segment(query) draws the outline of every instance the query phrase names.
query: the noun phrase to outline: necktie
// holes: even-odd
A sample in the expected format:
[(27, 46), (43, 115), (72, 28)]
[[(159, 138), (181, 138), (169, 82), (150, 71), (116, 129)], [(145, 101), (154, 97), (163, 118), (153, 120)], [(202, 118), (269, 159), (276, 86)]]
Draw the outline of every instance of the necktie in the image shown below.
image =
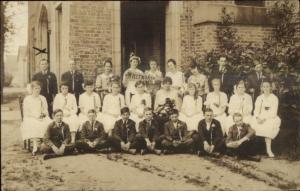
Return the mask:
[(76, 72), (72, 71), (71, 74), (72, 72), (72, 90), (74, 93), (74, 87), (75, 89), (74, 85), (75, 87), (74, 77), (74, 73)]
[(61, 127), (61, 131), (63, 140), (64, 140), (64, 132), (62, 126), (62, 124), (60, 122), (58, 125), (60, 129)]
[(94, 132), (94, 122), (91, 122), (92, 131)]
[(123, 134), (125, 135), (125, 139), (124, 142), (127, 143), (128, 137), (128, 133), (126, 125), (126, 121), (123, 121)]
[(237, 138), (239, 141), (240, 137), (240, 127), (238, 127), (238, 133)]

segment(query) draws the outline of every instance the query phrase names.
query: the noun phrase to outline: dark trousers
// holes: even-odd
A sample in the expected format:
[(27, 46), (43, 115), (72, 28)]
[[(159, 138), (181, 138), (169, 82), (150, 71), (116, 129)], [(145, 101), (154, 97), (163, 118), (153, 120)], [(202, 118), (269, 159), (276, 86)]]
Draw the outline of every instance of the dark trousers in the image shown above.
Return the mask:
[[(205, 153), (206, 151), (204, 149), (204, 142), (199, 136), (197, 133), (194, 133), (192, 137), (193, 137), (193, 139), (196, 143), (196, 150), (200, 151)], [(214, 149), (213, 152), (218, 152), (224, 154), (226, 151), (226, 146), (224, 141), (223, 140), (214, 145)], [(212, 144), (208, 142), (209, 146), (210, 145)]]
[(227, 148), (227, 149), (226, 153), (231, 156), (238, 156), (242, 157), (253, 156), (257, 154), (256, 149), (256, 140), (252, 139), (253, 140), (246, 141), (242, 143), (239, 147), (235, 148)]
[[(136, 149), (138, 150), (143, 149), (146, 144), (146, 142), (143, 138), (139, 137), (135, 137), (133, 141), (130, 144), (129, 148), (132, 149)], [(122, 150), (121, 147), (121, 141), (118, 139), (112, 136), (110, 136), (109, 138), (108, 136), (107, 143), (109, 146), (110, 147), (116, 150), (116, 151), (120, 151)]]
[[(41, 146), (40, 151), (45, 154), (53, 154), (54, 152), (50, 146), (43, 143)], [(70, 154), (74, 152), (74, 147), (75, 149), (74, 145), (70, 144), (71, 145), (66, 145), (64, 152), (65, 155)]]
[(83, 140), (78, 140), (77, 142), (76, 140), (75, 146), (78, 151), (85, 152), (93, 152), (97, 150), (102, 150), (100, 149), (108, 148), (109, 146), (107, 140), (101, 140), (96, 144), (95, 148), (90, 147), (88, 144), (88, 143)]
[(161, 143), (162, 149), (169, 150), (177, 152), (186, 152), (197, 149), (196, 148), (196, 143), (195, 138), (192, 134), (191, 138), (188, 138), (182, 141), (175, 143), (172, 141), (168, 140), (164, 138)]
[[(138, 134), (136, 138), (138, 139), (139, 147), (140, 149), (144, 149), (150, 151), (151, 151), (147, 146), (147, 144), (145, 138), (144, 138), (140, 136)], [(162, 142), (164, 139), (164, 135), (161, 136), (156, 138), (151, 141), (151, 142), (155, 142), (155, 146), (154, 150), (155, 149), (161, 150), (162, 148)]]

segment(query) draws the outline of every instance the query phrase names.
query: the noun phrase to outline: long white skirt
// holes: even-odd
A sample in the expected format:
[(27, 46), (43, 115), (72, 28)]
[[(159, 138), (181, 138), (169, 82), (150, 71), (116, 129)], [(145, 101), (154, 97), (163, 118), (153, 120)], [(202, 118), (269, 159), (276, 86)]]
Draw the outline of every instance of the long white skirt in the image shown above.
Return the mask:
[(139, 129), (138, 126), (139, 128), (139, 123), (146, 118), (142, 117), (143, 118), (138, 117), (138, 115), (131, 113), (130, 119), (131, 119), (135, 122), (137, 133), (139, 130)]
[(204, 119), (204, 116), (201, 114), (197, 114), (191, 117), (189, 117), (182, 113), (180, 113), (179, 116), (179, 120), (186, 122), (188, 130), (191, 131), (195, 130), (198, 131), (198, 125), (200, 120)]
[(70, 115), (69, 117), (65, 117), (64, 116), (63, 121), (68, 124), (71, 132), (76, 132), (78, 129), (80, 125), (80, 123), (77, 115)]
[[(233, 116), (229, 115), (226, 119), (225, 124), (224, 123), (226, 132), (228, 135), (229, 128), (234, 125)], [(248, 116), (243, 116), (243, 122), (248, 124), (252, 125), (253, 118), (252, 115), (246, 115)]]
[(253, 117), (252, 124), (252, 126), (256, 132), (256, 136), (260, 136), (269, 138), (274, 139), (277, 135), (279, 132), (280, 128), (279, 128), (281, 123), (281, 119), (277, 116), (278, 117), (268, 119), (263, 123), (262, 124), (258, 124), (257, 119)]
[(35, 138), (43, 138), (48, 126), (52, 121), (48, 116), (40, 120), (38, 120), (34, 118), (30, 117), (24, 117), (23, 121), (21, 125), (21, 132), (22, 138), (23, 140)]
[(214, 118), (220, 122), (223, 134), (224, 135), (225, 135), (227, 131), (226, 128), (226, 123), (227, 117), (226, 113), (223, 113), (223, 114), (216, 117)]
[(110, 133), (114, 127), (115, 122), (120, 119), (120, 115), (119, 117), (115, 117), (115, 116), (104, 113), (100, 113), (99, 116), (99, 120), (102, 124), (103, 122), (103, 124), (105, 131), (105, 132)]

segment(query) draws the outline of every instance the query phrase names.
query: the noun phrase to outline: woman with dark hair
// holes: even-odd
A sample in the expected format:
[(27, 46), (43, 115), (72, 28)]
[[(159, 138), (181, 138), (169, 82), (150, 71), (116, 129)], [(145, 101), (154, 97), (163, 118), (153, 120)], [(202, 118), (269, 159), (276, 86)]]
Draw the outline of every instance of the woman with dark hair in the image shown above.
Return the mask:
[(272, 139), (273, 139), (277, 136), (281, 122), (281, 119), (277, 116), (278, 106), (279, 102), (277, 96), (274, 95), (271, 90), (271, 84), (269, 81), (265, 81), (261, 83), (261, 90), (264, 93), (257, 97), (255, 104), (254, 117), (252, 125), (256, 132), (257, 137), (258, 136), (265, 137), (266, 149), (267, 153), (269, 157), (274, 157), (274, 155), (271, 148)]
[(112, 62), (109, 60), (105, 60), (103, 64), (104, 68), (104, 72), (101, 74), (97, 75), (95, 84), (96, 88), (96, 91), (99, 93), (101, 100), (102, 103), (103, 101), (104, 96), (108, 94), (111, 90), (110, 86), (111, 84), (111, 80), (113, 76), (112, 69)]
[(200, 95), (199, 97), (196, 87), (197, 86), (193, 83), (188, 83), (187, 88), (188, 93), (184, 96), (180, 114), (179, 117), (179, 119), (186, 122), (187, 124), (188, 130), (197, 130), (198, 124), (200, 120), (204, 118), (203, 116), (202, 107), (202, 99)]
[(172, 86), (172, 87), (181, 92), (185, 91), (184, 90), (185, 83), (185, 79), (184, 75), (181, 71), (177, 70), (176, 61), (174, 59), (170, 59), (167, 61), (168, 71), (167, 73), (166, 71), (166, 77), (170, 77), (171, 78), (173, 83)]
[(141, 63), (141, 61), (140, 57), (136, 56), (133, 54), (131, 54), (129, 60), (130, 68), (125, 71), (123, 77), (123, 85), (124, 85), (126, 89), (125, 94), (125, 101), (126, 105), (130, 105), (131, 99), (131, 98), (135, 93), (136, 95), (135, 83), (140, 80), (143, 80), (144, 76), (144, 73), (136, 67)]
[(190, 67), (192, 75), (188, 78), (188, 83), (193, 83), (195, 84), (199, 95), (201, 96), (205, 94), (209, 93), (208, 78), (204, 74), (200, 73), (200, 70), (198, 65), (196, 64), (194, 64)]
[(30, 90), (31, 94), (26, 96), (24, 99), (23, 104), (23, 109), (24, 117), (23, 122), (21, 125), (21, 133), (23, 140), (32, 139), (33, 143), (32, 155), (35, 156), (37, 151), (38, 151), (38, 139), (43, 138), (47, 127), (51, 122), (51, 120), (49, 117), (48, 111), (48, 107), (46, 99), (44, 96), (40, 95), (41, 89), (41, 85), (39, 81), (32, 81), (30, 86)]

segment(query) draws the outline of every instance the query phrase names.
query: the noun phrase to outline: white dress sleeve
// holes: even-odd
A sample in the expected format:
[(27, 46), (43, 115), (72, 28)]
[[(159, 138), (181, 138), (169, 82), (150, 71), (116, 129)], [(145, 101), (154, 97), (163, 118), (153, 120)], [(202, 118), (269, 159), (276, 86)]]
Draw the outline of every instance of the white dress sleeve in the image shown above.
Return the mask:
[(197, 115), (199, 113), (203, 114), (202, 108), (203, 106), (202, 102), (203, 103), (202, 97), (200, 96), (198, 96), (196, 104), (197, 104), (196, 111)]
[(70, 94), (71, 107), (71, 111), (69, 112), (73, 115), (76, 115), (77, 113), (78, 108), (77, 105), (76, 99), (74, 95), (72, 94)]
[(273, 118), (277, 116), (278, 106), (278, 102), (279, 104), (278, 98), (274, 95), (272, 93), (272, 97), (269, 99), (271, 99), (271, 103), (272, 103), (270, 108), (266, 114), (266, 116), (264, 116), (268, 119), (269, 118)]
[(151, 95), (148, 93), (146, 93), (146, 106), (151, 108), (152, 104)]
[(24, 99), (23, 104), (23, 111), (24, 117), (36, 117), (38, 116), (33, 116), (33, 115), (31, 111), (32, 104), (30, 104), (30, 97), (28, 96), (27, 95)]
[(243, 112), (243, 113), (247, 115), (251, 115), (252, 109), (253, 111), (253, 106), (252, 97), (250, 95), (246, 94), (243, 109), (244, 107)]
[(56, 94), (56, 95), (53, 102), (53, 111), (60, 108), (59, 105), (59, 94)]
[(40, 96), (42, 103), (42, 113), (43, 113), (48, 116), (49, 116), (48, 109), (48, 105), (45, 97), (44, 96)]
[(263, 101), (262, 96), (258, 96), (255, 102), (254, 116), (257, 117), (259, 116), (262, 109), (262, 107)]

